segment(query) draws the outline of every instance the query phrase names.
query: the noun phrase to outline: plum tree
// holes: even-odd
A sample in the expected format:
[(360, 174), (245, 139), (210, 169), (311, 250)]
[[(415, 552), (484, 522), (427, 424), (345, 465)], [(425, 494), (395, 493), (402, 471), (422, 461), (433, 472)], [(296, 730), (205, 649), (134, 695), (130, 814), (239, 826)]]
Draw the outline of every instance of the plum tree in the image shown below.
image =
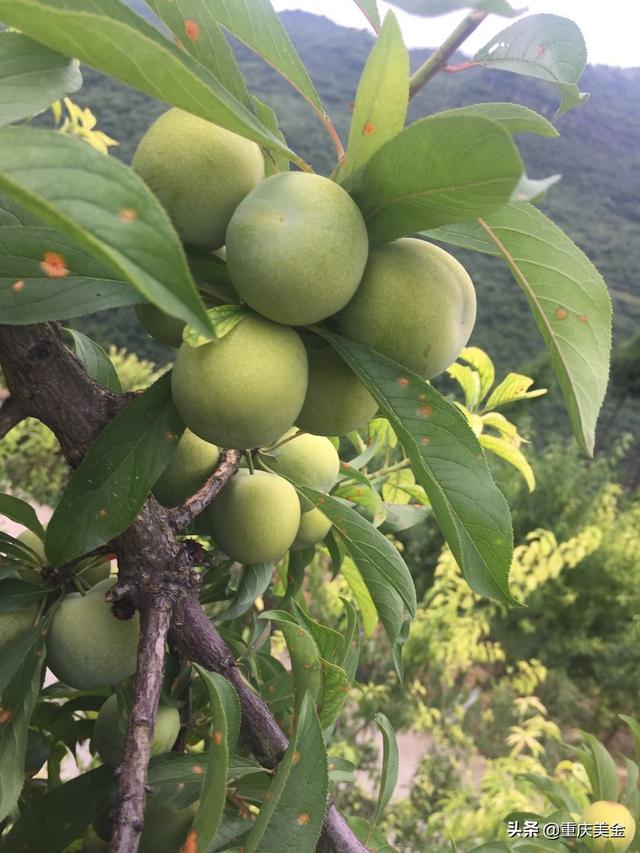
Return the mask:
[(296, 419), (297, 427), (314, 434), (325, 436), (340, 436), (359, 428), (374, 415), (378, 407), (375, 400), (360, 380), (338, 355), (329, 347), (308, 350), (308, 362), (309, 366), (308, 387), (302, 408)]
[[(281, 446), (270, 452), (276, 455), (267, 457), (267, 464), (270, 469), (287, 477), (301, 484), (322, 492), (328, 493), (336, 481), (340, 470), (340, 459), (334, 446), (328, 438), (308, 433), (295, 434), (296, 430), (290, 430), (281, 440), (287, 439)], [(312, 508), (312, 503), (300, 494), (301, 508), (303, 512)]]
[(332, 524), (325, 514), (315, 507), (302, 513), (298, 530), (294, 541), (290, 550), (299, 550), (310, 547), (323, 540), (331, 528)]
[(156, 195), (167, 211), (176, 229), (185, 242), (210, 249), (218, 249), (224, 244), (226, 227), (236, 207), (264, 176), (264, 161), (260, 148), (256, 143), (189, 113), (173, 108), (161, 115), (149, 128), (142, 138), (133, 158), (132, 166)]
[(37, 608), (35, 606), (27, 608), (0, 614), (0, 651), (15, 640), (30, 627), (34, 624)]
[(205, 511), (204, 520), (219, 547), (233, 559), (246, 564), (258, 564), (271, 562), (283, 556), (294, 541), (300, 522), (300, 505), (297, 493), (291, 484), (278, 475), (262, 471), (256, 471), (252, 474), (246, 469), (240, 469), (222, 491), (210, 510)]
[(614, 850), (618, 853), (625, 853), (631, 845), (636, 831), (636, 823), (631, 813), (624, 805), (612, 801), (600, 800), (589, 805), (582, 816), (582, 822), (589, 824), (607, 823), (610, 829), (616, 824), (624, 827), (624, 837), (612, 837), (611, 832), (604, 836), (586, 839), (593, 853), (604, 853), (608, 850)]
[(135, 311), (138, 320), (151, 337), (173, 348), (178, 348), (182, 342), (182, 335), (185, 322), (166, 313), (152, 304), (148, 303), (136, 305)]
[(220, 340), (195, 347), (183, 344), (177, 354), (172, 376), (172, 391), (175, 404), (188, 428), (201, 438), (222, 447), (243, 449), (265, 446), (272, 443), (293, 425), (302, 406), (307, 388), (308, 370), (306, 351), (295, 331), (255, 315), (246, 317)]
[[(104, 763), (116, 766), (120, 763), (126, 735), (128, 713), (124, 707), (119, 707), (118, 696), (114, 693), (105, 702), (100, 709), (95, 724), (92, 741), (93, 748), (97, 751)], [(180, 727), (180, 717), (176, 708), (161, 703), (158, 709), (153, 733), (152, 754), (155, 755), (170, 750), (176, 740)]]
[(318, 175), (291, 171), (272, 176), (259, 185), (238, 207), (232, 217), (227, 230), (226, 243), (229, 274), (236, 289), (244, 301), (261, 314), (277, 322), (294, 325), (303, 325), (320, 321), (339, 311), (351, 299), (362, 277), (368, 255), (368, 238), (363, 218), (351, 197), (336, 183)]
[(120, 620), (113, 615), (110, 604), (104, 598), (116, 581), (106, 580), (99, 583), (85, 594), (71, 593), (64, 598), (53, 618), (47, 640), (47, 664), (59, 680), (78, 689), (86, 690), (112, 686), (135, 672), (139, 625), (139, 618), (137, 612), (130, 620)]
[(469, 340), (476, 319), (476, 299), (473, 284), (465, 269), (453, 256), (433, 244), (414, 238), (404, 238), (372, 250), (361, 284), (354, 297), (337, 319), (339, 329), (345, 336), (368, 345), (402, 365), (426, 378), (432, 378), (443, 372), (457, 357)]
[(154, 486), (153, 493), (157, 500), (165, 506), (170, 507), (180, 504), (199, 489), (211, 473), (215, 470), (220, 454), (217, 446), (203, 440), (186, 428), (179, 441), (173, 457)]

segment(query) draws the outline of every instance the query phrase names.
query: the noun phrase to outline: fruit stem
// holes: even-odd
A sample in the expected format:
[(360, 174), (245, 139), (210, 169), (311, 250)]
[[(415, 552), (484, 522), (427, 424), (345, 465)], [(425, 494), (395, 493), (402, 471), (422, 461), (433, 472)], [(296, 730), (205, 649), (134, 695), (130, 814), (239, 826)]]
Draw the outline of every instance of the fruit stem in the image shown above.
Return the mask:
[(490, 13), (483, 11), (473, 11), (460, 23), (450, 35), (413, 74), (410, 79), (409, 98), (414, 96), (447, 65), (449, 59), (471, 34), (475, 31), (488, 15)]
[(302, 435), (306, 434), (304, 430), (298, 429), (295, 433), (283, 439), (272, 445), (267, 448), (262, 448), (266, 453), (279, 448), (285, 444)]
[(244, 455), (247, 462), (248, 468), (251, 475), (255, 474), (254, 473), (254, 465), (251, 450), (246, 450), (248, 451), (244, 451)]

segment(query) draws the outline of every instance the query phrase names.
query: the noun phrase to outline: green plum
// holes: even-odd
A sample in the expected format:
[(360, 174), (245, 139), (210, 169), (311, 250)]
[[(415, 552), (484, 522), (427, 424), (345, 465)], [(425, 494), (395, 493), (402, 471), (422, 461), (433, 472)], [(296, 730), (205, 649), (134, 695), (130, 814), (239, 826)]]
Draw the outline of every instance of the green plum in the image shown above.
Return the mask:
[(261, 314), (277, 322), (293, 325), (303, 325), (320, 321), (342, 309), (355, 293), (364, 271), (368, 252), (368, 236), (362, 215), (352, 198), (335, 182), (318, 175), (301, 172), (287, 172), (271, 176), (259, 185), (237, 208), (228, 226), (226, 240), (228, 271), (235, 288), (243, 300)]
[(616, 802), (601, 800), (590, 804), (582, 815), (581, 822), (588, 824), (608, 824), (610, 829), (616, 823), (624, 828), (624, 836), (618, 837), (608, 837), (604, 835), (598, 837), (584, 838), (590, 849), (596, 853), (605, 853), (611, 849), (619, 853), (625, 853), (631, 845), (635, 835), (636, 823), (630, 811), (623, 805)]
[(300, 550), (311, 547), (325, 538), (332, 526), (331, 522), (321, 510), (317, 508), (313, 508), (302, 513), (300, 524), (296, 537), (291, 547), (291, 550)]
[(182, 334), (185, 326), (185, 322), (166, 313), (151, 303), (145, 303), (135, 306), (137, 319), (150, 336), (172, 348), (178, 348), (182, 343)]
[(300, 504), (296, 490), (291, 484), (278, 475), (262, 471), (256, 471), (252, 474), (246, 469), (240, 469), (228, 483), (203, 515), (218, 546), (233, 559), (239, 562), (253, 565), (272, 562), (282, 557), (294, 541), (300, 522)]
[(135, 673), (139, 630), (139, 618), (137, 612), (130, 620), (120, 620), (113, 615), (110, 604), (105, 600), (105, 595), (116, 582), (112, 579), (100, 582), (85, 594), (71, 593), (65, 597), (54, 615), (47, 638), (48, 666), (58, 679), (76, 689), (87, 690), (111, 686)]
[[(327, 437), (303, 433), (292, 438), (290, 436), (295, 434), (296, 430), (291, 430), (284, 438), (288, 439), (284, 444), (269, 452), (275, 455), (266, 457), (266, 465), (273, 471), (320, 492), (328, 493), (338, 478), (340, 466), (339, 456), (333, 444)], [(313, 508), (313, 504), (305, 497), (300, 496), (301, 510), (305, 512)]]
[(175, 452), (169, 464), (157, 481), (153, 489), (153, 494), (160, 503), (167, 507), (173, 507), (182, 503), (199, 489), (216, 468), (220, 456), (218, 447), (200, 438), (187, 428), (180, 439)]
[[(116, 766), (120, 764), (126, 733), (128, 716), (126, 710), (119, 707), (117, 694), (113, 693), (105, 702), (100, 709), (95, 724), (92, 742), (95, 749), (104, 763)], [(152, 746), (152, 755), (156, 755), (170, 750), (176, 740), (180, 727), (180, 718), (177, 709), (160, 703), (157, 714), (154, 730)]]
[(184, 343), (178, 351), (172, 375), (172, 390), (174, 402), (185, 424), (200, 438), (224, 448), (246, 449), (269, 445), (293, 425), (302, 406), (307, 388), (308, 365), (305, 348), (294, 330), (252, 314), (245, 318), (220, 340), (194, 347)]
[(404, 238), (372, 250), (361, 284), (355, 296), (337, 318), (339, 333), (373, 348), (421, 376), (430, 379), (442, 373), (458, 356), (469, 340), (476, 319), (476, 297), (472, 281), (463, 266), (449, 253), (426, 241), (413, 238)]
[(156, 799), (149, 797), (144, 811), (144, 828), (140, 840), (139, 853), (179, 853), (186, 839), (189, 830), (198, 810), (198, 801), (179, 811), (173, 811)]
[(329, 347), (308, 350), (309, 369), (308, 388), (302, 409), (296, 419), (297, 426), (310, 433), (327, 436), (340, 436), (359, 428), (375, 415), (378, 407), (375, 400), (360, 380), (338, 355)]
[(144, 134), (134, 155), (132, 166), (156, 195), (167, 211), (178, 233), (185, 242), (209, 249), (217, 249), (224, 245), (226, 227), (236, 208), (243, 199), (264, 177), (264, 161), (261, 150), (256, 143), (189, 113), (173, 108), (161, 115)]

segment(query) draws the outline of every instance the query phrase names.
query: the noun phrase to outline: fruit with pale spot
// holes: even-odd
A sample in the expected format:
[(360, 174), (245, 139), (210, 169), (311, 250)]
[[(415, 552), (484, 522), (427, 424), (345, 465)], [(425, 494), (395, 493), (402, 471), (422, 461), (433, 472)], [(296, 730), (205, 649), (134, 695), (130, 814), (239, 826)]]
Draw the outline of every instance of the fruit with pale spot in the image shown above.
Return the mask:
[(454, 362), (469, 340), (476, 319), (476, 297), (472, 281), (464, 268), (453, 256), (433, 244), (414, 238), (404, 238), (372, 250), (359, 288), (353, 299), (336, 318), (341, 335), (369, 346), (428, 380), (442, 373)]
[(300, 523), (300, 504), (296, 490), (291, 484), (278, 475), (257, 470), (252, 474), (246, 469), (241, 469), (226, 485), (216, 499), (203, 515), (203, 519), (219, 547), (232, 558), (242, 563), (254, 565), (272, 562), (283, 556), (294, 542)]
[(73, 593), (66, 596), (54, 614), (47, 639), (47, 664), (57, 678), (72, 687), (83, 691), (111, 686), (135, 673), (139, 630), (139, 620), (137, 612), (131, 619), (122, 620), (113, 615), (110, 603), (105, 600), (105, 594), (115, 585), (115, 580), (108, 579), (100, 582), (84, 595)]
[(190, 113), (174, 108), (164, 113), (151, 125), (142, 138), (134, 155), (132, 166), (157, 197), (168, 213), (178, 233), (185, 242), (209, 249), (218, 249), (225, 243), (225, 230), (236, 208), (244, 198), (264, 177), (264, 161), (261, 150), (256, 143)]
[(343, 308), (355, 293), (365, 267), (368, 251), (368, 236), (362, 215), (352, 198), (335, 182), (318, 175), (300, 172), (287, 172), (274, 175), (263, 182), (239, 205), (228, 226), (226, 240), (228, 271), (235, 288), (243, 300), (255, 310), (276, 322), (293, 325), (303, 325), (323, 320)]
[(221, 339), (194, 348), (184, 343), (178, 351), (172, 375), (172, 391), (174, 402), (185, 424), (200, 438), (221, 447), (243, 449), (268, 446), (293, 425), (302, 406), (307, 388), (308, 369), (306, 352), (300, 338), (294, 330), (252, 314), (243, 319)]

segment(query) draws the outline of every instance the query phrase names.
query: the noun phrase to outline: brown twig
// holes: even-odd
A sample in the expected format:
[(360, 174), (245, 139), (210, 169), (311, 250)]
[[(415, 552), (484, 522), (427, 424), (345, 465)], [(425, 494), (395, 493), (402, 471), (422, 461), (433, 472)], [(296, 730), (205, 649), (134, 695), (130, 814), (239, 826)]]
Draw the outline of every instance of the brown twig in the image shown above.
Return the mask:
[(130, 853), (137, 850), (144, 823), (147, 769), (151, 755), (154, 726), (164, 674), (165, 646), (175, 603), (169, 596), (155, 595), (143, 601), (140, 614), (141, 626), (132, 706), (129, 718), (122, 762), (118, 770), (119, 780), (116, 809), (110, 846), (110, 853)]
[[(136, 693), (121, 775), (121, 792), (116, 813), (116, 830), (112, 850), (136, 853), (142, 822), (148, 748), (153, 728), (164, 659), (164, 638), (170, 623), (173, 636), (187, 657), (226, 676), (234, 684), (241, 702), (244, 733), (258, 761), (269, 767), (276, 767), (288, 744), (264, 702), (244, 679), (229, 649), (210, 624), (196, 597), (198, 581), (187, 545), (177, 538), (170, 510), (163, 509), (151, 496), (133, 523), (107, 547), (117, 555), (119, 571), (118, 598), (113, 608), (124, 617), (136, 607), (141, 611), (142, 625)], [(54, 431), (68, 464), (76, 468), (101, 430), (130, 400), (130, 396), (114, 394), (91, 380), (76, 357), (64, 347), (57, 323), (17, 327), (0, 325), (0, 363), (10, 392), (26, 416), (34, 416)], [(363, 853), (365, 849), (330, 803), (318, 848), (329, 853)], [(130, 839), (128, 848), (122, 839), (126, 836)]]
[(473, 11), (466, 17), (443, 43), (429, 57), (414, 73), (410, 79), (410, 89), (409, 98), (413, 97), (440, 71), (444, 69), (450, 58), (463, 43), (482, 23), (489, 13), (482, 11)]
[(232, 476), (237, 472), (242, 454), (241, 450), (222, 450), (218, 466), (214, 472), (201, 488), (182, 505), (171, 510), (169, 516), (170, 523), (176, 531), (182, 530), (196, 518), (213, 500)]
[(7, 435), (10, 430), (22, 421), (25, 417), (22, 408), (18, 402), (14, 397), (9, 396), (0, 407), (0, 439)]

